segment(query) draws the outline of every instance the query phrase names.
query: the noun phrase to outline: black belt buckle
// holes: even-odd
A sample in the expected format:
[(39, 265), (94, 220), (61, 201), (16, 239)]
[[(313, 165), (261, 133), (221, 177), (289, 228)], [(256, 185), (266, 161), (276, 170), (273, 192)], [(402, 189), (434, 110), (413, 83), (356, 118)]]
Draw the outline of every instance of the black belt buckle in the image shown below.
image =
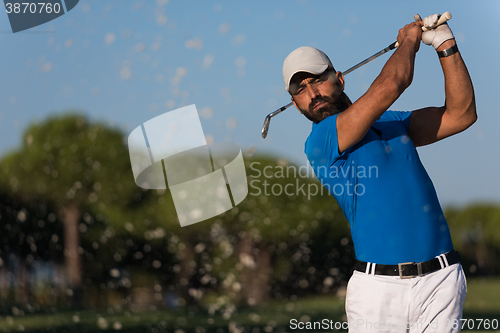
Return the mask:
[[(421, 262), (417, 263), (413, 262), (407, 262), (405, 263), (399, 263), (398, 265), (399, 277), (402, 279), (406, 279), (415, 277), (423, 275), (422, 272), (422, 264)], [(402, 266), (409, 265), (414, 265), (416, 264), (417, 266), (417, 275), (404, 275), (403, 272), (404, 267)]]

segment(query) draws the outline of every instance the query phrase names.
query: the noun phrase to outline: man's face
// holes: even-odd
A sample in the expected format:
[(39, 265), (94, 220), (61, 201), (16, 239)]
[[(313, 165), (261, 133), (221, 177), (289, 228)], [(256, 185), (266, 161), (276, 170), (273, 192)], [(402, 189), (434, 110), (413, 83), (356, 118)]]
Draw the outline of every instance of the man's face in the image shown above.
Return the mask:
[(302, 72), (295, 74), (292, 79), (290, 85), (290, 92), (292, 95), (292, 100), (294, 104), (307, 118), (315, 123), (319, 123), (327, 117), (336, 114), (345, 110), (350, 106), (350, 101), (343, 91), (344, 83), (343, 75), (339, 72), (330, 71), (326, 70), (323, 74), (318, 75)]

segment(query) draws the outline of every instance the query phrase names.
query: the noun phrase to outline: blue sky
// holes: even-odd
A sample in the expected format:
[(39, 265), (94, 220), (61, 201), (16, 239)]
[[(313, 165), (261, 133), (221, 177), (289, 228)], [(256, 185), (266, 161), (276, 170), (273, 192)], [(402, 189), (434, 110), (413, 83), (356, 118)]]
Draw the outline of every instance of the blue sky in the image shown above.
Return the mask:
[[(260, 137), (263, 120), (268, 113), (289, 102), (289, 97), (284, 88), (281, 71), (283, 59), (294, 49), (307, 44), (326, 51), (338, 70), (345, 70), (395, 41), (398, 30), (418, 13), (423, 17), (438, 12), (450, 11), (453, 17), (449, 24), (453, 31), (474, 83), (479, 119), (468, 131), (430, 146), (419, 148), (419, 153), (444, 205), (456, 205), (478, 201), (500, 202), (500, 157), (498, 124), (500, 120), (496, 79), (500, 76), (498, 60), (500, 54), (498, 16), (500, 12), (500, 1), (306, 1), (179, 1), (81, 0), (77, 7), (60, 18), (24, 32), (12, 34), (6, 12), (0, 14), (0, 44), (2, 48), (0, 68), (0, 155), (19, 147), (22, 133), (29, 124), (69, 110), (78, 110), (89, 117), (122, 128), (126, 135), (142, 123), (165, 112), (190, 104), (196, 104), (206, 136), (212, 141), (232, 141), (245, 149), (253, 146), (260, 152), (286, 158), (298, 164), (307, 163), (302, 148), (312, 125), (293, 108), (273, 118), (267, 140)], [(406, 111), (444, 103), (444, 81), (437, 56), (431, 47), (422, 45), (417, 56), (414, 82), (390, 109)], [(346, 76), (346, 93), (353, 101), (362, 95), (373, 81), (390, 55), (388, 54)]]

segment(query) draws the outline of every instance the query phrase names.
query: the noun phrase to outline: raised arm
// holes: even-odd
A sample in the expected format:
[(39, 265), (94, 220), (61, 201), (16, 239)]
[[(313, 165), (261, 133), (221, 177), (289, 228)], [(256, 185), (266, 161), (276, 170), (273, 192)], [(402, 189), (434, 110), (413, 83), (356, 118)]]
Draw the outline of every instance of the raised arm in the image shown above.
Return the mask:
[[(411, 116), (408, 133), (415, 146), (423, 146), (440, 140), (465, 130), (473, 124), (477, 118), (473, 85), (469, 73), (459, 51), (448, 56), (439, 58), (443, 72), (445, 81), (445, 105), (440, 107), (429, 107), (414, 111)], [(430, 36), (423, 35), (423, 41), (427, 44), (432, 44), (438, 52), (452, 48), (457, 45), (450, 29), (446, 24), (437, 28), (433, 35), (432, 30)], [(443, 39), (452, 38), (442, 42), (439, 38)], [(423, 20), (425, 23), (428, 18)]]
[[(337, 120), (337, 130), (339, 149), (339, 153), (341, 153), (360, 141), (366, 134), (375, 121), (385, 112), (412, 82), (413, 76), (415, 56), (418, 51), (421, 39), (422, 32), (420, 23), (413, 22), (400, 29), (397, 39), (399, 44), (398, 48), (386, 63), (381, 72), (364, 95), (362, 96), (346, 110), (338, 115)], [(343, 76), (341, 80), (343, 83)]]

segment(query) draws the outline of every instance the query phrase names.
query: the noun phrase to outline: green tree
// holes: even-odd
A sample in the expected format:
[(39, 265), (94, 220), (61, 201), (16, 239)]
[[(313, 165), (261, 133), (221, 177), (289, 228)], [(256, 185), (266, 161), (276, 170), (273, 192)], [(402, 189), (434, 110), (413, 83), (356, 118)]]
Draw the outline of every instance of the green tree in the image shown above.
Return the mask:
[(461, 262), (468, 274), (488, 275), (493, 274), (498, 274), (500, 270), (500, 208), (498, 205), (486, 204), (475, 204), (461, 208), (450, 208), (445, 211), (446, 218), (449, 224), (455, 248), (461, 253), (462, 258)]
[(44, 122), (30, 126), (24, 133), (22, 145), (20, 149), (4, 157), (1, 163), (1, 181), (11, 193), (27, 198), (42, 198), (55, 204), (58, 208), (64, 231), (64, 258), (71, 289), (74, 296), (74, 301), (78, 302), (82, 286), (82, 267), (79, 229), (83, 210), (89, 210), (99, 219), (104, 219), (106, 214), (111, 208), (122, 207), (128, 204), (137, 188), (134, 184), (127, 149), (124, 143), (124, 136), (119, 130), (111, 129), (102, 124), (90, 122), (80, 115), (73, 114), (51, 118)]

